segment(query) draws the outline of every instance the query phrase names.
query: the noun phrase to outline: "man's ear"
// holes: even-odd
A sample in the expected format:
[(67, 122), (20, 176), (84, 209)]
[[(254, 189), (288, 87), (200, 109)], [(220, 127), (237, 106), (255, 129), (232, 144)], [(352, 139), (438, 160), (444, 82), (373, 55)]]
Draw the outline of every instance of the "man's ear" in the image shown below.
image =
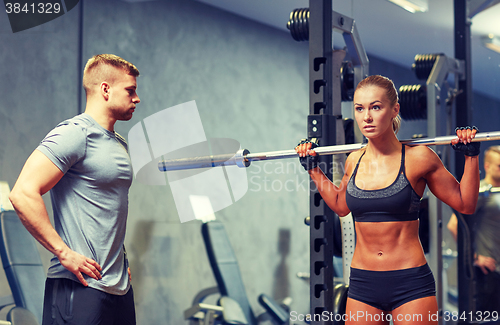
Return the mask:
[(107, 82), (102, 82), (100, 86), (101, 93), (106, 100), (109, 98), (109, 94), (110, 86)]
[(484, 164), (484, 169), (486, 173), (489, 168), (490, 166), (490, 163), (487, 161), (485, 161)]

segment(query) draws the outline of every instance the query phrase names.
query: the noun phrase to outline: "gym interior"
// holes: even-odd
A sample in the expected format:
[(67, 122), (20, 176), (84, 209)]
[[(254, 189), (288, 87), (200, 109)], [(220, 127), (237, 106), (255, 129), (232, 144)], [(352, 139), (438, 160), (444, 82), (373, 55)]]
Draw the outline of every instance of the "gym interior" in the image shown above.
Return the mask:
[[(81, 0), (75, 7), (56, 19), (26, 30), (13, 33), (7, 14), (0, 14), (0, 59), (3, 63), (0, 81), (0, 180), (12, 188), (27, 158), (47, 133), (60, 122), (82, 112), (86, 102), (81, 81), (83, 68), (87, 59), (98, 53), (116, 54), (135, 64), (140, 71), (137, 92), (142, 99), (131, 121), (117, 123), (116, 131), (126, 138), (133, 127), (142, 123), (150, 116), (171, 107), (194, 101), (199, 115), (192, 118), (202, 123), (202, 130), (207, 139), (232, 139), (251, 152), (264, 152), (293, 149), (300, 140), (307, 137), (310, 100), (309, 41), (297, 42), (286, 27), (293, 9), (309, 7), (308, 0), (273, 1), (272, 6), (283, 6), (285, 15), (272, 17), (279, 27), (261, 22), (269, 17), (267, 1), (233, 1), (232, 6), (242, 8), (228, 10), (217, 1), (173, 0), (154, 1), (108, 0), (95, 1)], [(252, 163), (246, 169), (246, 188), (240, 197), (232, 196), (232, 203), (214, 212), (214, 217), (223, 225), (238, 264), (245, 295), (256, 317), (267, 310), (257, 300), (262, 293), (279, 302), (285, 300), (296, 315), (311, 314), (310, 268), (310, 227), (305, 221), (310, 214), (309, 177), (295, 158)], [(164, 180), (164, 185), (153, 185), (134, 179), (129, 198), (129, 213), (125, 244), (132, 274), (138, 324), (205, 324), (187, 319), (185, 311), (193, 307), (193, 300), (200, 291), (217, 285), (206, 249), (200, 220), (182, 220), (166, 173), (159, 173)], [(386, 0), (333, 0), (333, 10), (354, 20), (369, 63), (368, 75), (380, 74), (392, 79), (396, 86), (424, 84), (411, 67), (416, 54), (439, 53), (454, 59), (453, 1), (428, 1), (428, 12), (413, 14)], [(454, 71), (446, 75), (438, 95), (436, 130), (430, 131), (428, 120), (434, 116), (403, 118), (399, 139), (410, 139), (416, 135), (446, 136), (455, 128), (456, 111), (447, 111), (446, 100), (456, 79), (470, 78), (472, 84), (471, 103), (466, 111), (469, 123), (478, 127), (480, 132), (495, 132), (500, 120), (500, 54), (483, 48), (480, 33), (474, 29), (476, 21), (483, 19), (480, 13), (472, 19), (469, 65), (472, 75)], [(443, 308), (458, 308), (457, 246), (445, 227), (442, 227), (443, 262), (445, 287)], [(428, 42), (415, 40), (391, 20), (419, 22), (419, 15), (436, 15), (432, 10), (442, 6), (449, 11), (437, 16), (444, 27), (435, 30), (423, 24), (417, 28), (427, 32)], [(4, 272), (0, 272), (0, 297), (11, 295), (10, 285)], [(352, 117), (352, 101), (345, 99), (341, 104), (343, 119)], [(345, 41), (340, 33), (333, 33), (333, 49), (345, 50)], [(37, 243), (44, 269), (48, 268), (51, 254)], [(191, 135), (180, 133), (160, 141), (183, 143)], [(446, 225), (452, 212), (443, 204), (441, 225)], [(440, 154), (454, 156), (445, 145), (434, 149)], [(499, 9), (495, 1), (483, 13)], [(447, 166), (454, 174), (455, 166), (453, 156)], [(493, 28), (499, 31), (498, 21), (489, 21)], [(43, 197), (50, 212), (50, 196)], [(5, 190), (0, 200), (7, 208)], [(216, 305), (216, 293), (208, 302)], [(347, 53), (346, 60), (355, 57), (355, 53)], [(486, 146), (500, 143), (492, 140), (482, 146)], [(413, 52), (409, 57), (400, 58), (405, 52)], [(251, 18), (263, 15), (262, 21)], [(366, 13), (376, 6), (376, 12)], [(482, 60), (480, 68), (474, 65)]]

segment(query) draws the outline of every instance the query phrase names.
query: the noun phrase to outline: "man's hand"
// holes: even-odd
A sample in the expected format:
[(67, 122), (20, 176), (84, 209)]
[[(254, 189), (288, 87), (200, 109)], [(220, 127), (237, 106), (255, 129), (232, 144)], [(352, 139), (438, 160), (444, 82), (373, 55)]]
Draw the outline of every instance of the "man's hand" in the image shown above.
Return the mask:
[(479, 267), (485, 275), (496, 270), (496, 262), (493, 258), (484, 256), (478, 254), (476, 259), (474, 263), (474, 265)]
[(85, 274), (96, 280), (102, 279), (100, 272), (102, 269), (100, 265), (96, 262), (90, 258), (88, 258), (68, 248), (58, 256), (60, 263), (67, 269), (75, 275), (78, 279), (84, 286), (88, 286), (88, 282), (84, 279), (83, 274)]

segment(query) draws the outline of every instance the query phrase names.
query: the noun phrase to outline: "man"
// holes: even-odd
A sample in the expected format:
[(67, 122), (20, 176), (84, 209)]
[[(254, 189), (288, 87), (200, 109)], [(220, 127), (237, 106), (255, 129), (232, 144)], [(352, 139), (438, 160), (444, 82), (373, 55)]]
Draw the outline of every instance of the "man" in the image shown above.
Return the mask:
[[(130, 120), (135, 109), (140, 100), (136, 92), (137, 87), (136, 78), (140, 73), (134, 65), (115, 55), (103, 54), (92, 57), (87, 63), (84, 71), (83, 82), (87, 100), (85, 112), (61, 123), (49, 133), (27, 160), (9, 197), (22, 222), (31, 234), (47, 249), (54, 254), (48, 270), (44, 301), (43, 324), (80, 324), (85, 325), (100, 324), (113, 325), (136, 324), (133, 294), (130, 284), (130, 273), (123, 244), (128, 210), (128, 193), (133, 174), (125, 140), (113, 130), (117, 120)], [(54, 228), (51, 223), (41, 195), (50, 190), (54, 217)]]
[[(477, 311), (486, 312), (500, 311), (500, 193), (494, 193), (500, 190), (500, 146), (492, 146), (485, 151), (484, 162), (485, 177), (480, 183), (480, 192), (475, 214), (472, 218), (474, 218), (475, 226), (473, 230), (474, 234), (474, 255), (475, 259), (474, 264), (477, 268), (475, 270), (475, 274), (477, 282)], [(457, 217), (453, 213), (447, 226), (455, 239), (457, 238)]]

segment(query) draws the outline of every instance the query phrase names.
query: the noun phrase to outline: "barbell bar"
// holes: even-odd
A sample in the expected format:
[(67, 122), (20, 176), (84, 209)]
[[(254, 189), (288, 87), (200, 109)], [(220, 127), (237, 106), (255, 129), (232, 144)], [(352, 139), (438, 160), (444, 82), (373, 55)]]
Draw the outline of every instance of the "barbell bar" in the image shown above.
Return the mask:
[[(248, 167), (252, 161), (257, 161), (283, 159), (299, 157), (295, 150), (286, 150), (256, 153), (251, 153), (246, 149), (240, 149), (234, 154), (227, 154), (164, 160), (158, 163), (158, 167), (160, 171), (169, 171), (226, 166), (236, 165), (240, 167)], [(367, 144), (357, 144), (339, 145), (320, 147), (314, 149), (318, 155), (329, 155), (347, 153), (363, 148)], [(432, 138), (423, 138), (404, 140), (400, 142), (403, 144), (412, 146), (417, 145), (424, 145), (428, 146), (437, 145), (445, 145), (451, 143), (452, 140), (458, 138), (454, 135), (450, 136), (443, 136)], [(477, 133), (472, 142), (500, 140), (500, 130), (493, 132), (485, 132)]]

